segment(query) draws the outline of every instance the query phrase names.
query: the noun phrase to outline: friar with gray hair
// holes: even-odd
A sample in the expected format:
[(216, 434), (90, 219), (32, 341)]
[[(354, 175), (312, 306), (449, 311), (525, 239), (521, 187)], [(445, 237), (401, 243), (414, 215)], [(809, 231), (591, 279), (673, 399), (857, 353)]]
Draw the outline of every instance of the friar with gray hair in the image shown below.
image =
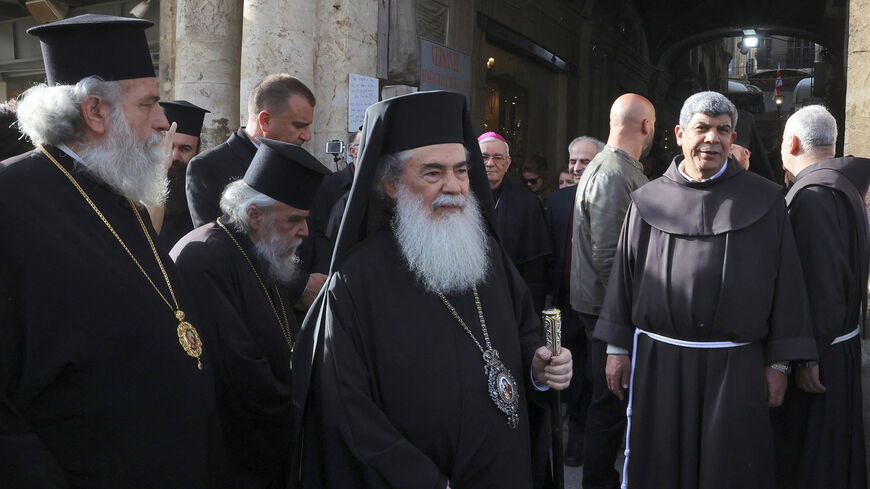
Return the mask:
[(47, 80), (24, 93), (18, 108), (20, 128), (38, 149), (5, 161), (0, 169), (0, 353), (3, 363), (0, 373), (0, 488), (116, 487), (133, 488), (164, 487), (205, 488), (217, 473), (209, 467), (211, 420), (215, 420), (213, 369), (198, 335), (197, 309), (169, 256), (155, 244), (157, 238), (144, 205), (162, 204), (167, 189), (164, 133), (170, 126), (159, 104), (159, 91), (145, 33), (151, 21), (89, 14), (31, 28), (28, 32), (40, 38)]
[(794, 377), (782, 407), (772, 412), (777, 442), (777, 487), (816, 489), (835, 488), (862, 489), (867, 487), (862, 408), (860, 325), (865, 315), (870, 247), (868, 241), (868, 218), (863, 199), (870, 185), (870, 159), (851, 157), (835, 158), (837, 131), (836, 120), (823, 106), (814, 105), (801, 108), (789, 118), (785, 126), (781, 148), (783, 166), (796, 177), (786, 200), (805, 279), (813, 330), (817, 342), (819, 361), (796, 363)]
[(634, 191), (618, 245), (608, 289), (594, 335), (609, 344), (606, 373), (608, 386), (615, 395), (628, 397), (628, 422), (623, 488), (672, 487), (716, 489), (774, 486), (774, 445), (768, 408), (782, 402), (790, 360), (816, 360), (817, 353), (811, 330), (799, 258), (780, 187), (728, 160), (737, 110), (722, 94), (702, 91), (686, 100), (675, 133), (677, 143), (683, 150), (663, 176)]

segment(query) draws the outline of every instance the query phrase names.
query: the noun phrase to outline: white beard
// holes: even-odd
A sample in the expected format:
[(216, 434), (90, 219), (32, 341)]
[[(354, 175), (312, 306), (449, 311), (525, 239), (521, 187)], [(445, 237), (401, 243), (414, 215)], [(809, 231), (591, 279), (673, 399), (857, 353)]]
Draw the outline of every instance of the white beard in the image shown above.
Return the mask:
[[(431, 210), (425, 207), (422, 196), (417, 196), (400, 183), (398, 191), (395, 215), (396, 235), (402, 253), (409, 267), (427, 291), (447, 294), (466, 291), (483, 282), (490, 266), (487, 233), (476, 198), (471, 193), (467, 199), (461, 195), (441, 195), (433, 201)], [(451, 205), (462, 207), (461, 211), (433, 217), (432, 213), (437, 207)]]
[(296, 249), (301, 243), (302, 239), (297, 239), (289, 243), (281, 236), (270, 229), (267, 237), (254, 241), (254, 251), (257, 256), (268, 265), (268, 279), (286, 284), (293, 280), (299, 273), (298, 260), (294, 253)]
[(162, 146), (162, 134), (156, 130), (144, 141), (140, 140), (133, 130), (120, 108), (115, 108), (109, 118), (109, 130), (102, 142), (84, 145), (78, 148), (78, 153), (88, 170), (123, 196), (146, 205), (162, 205), (165, 201), (168, 190), (168, 180)]

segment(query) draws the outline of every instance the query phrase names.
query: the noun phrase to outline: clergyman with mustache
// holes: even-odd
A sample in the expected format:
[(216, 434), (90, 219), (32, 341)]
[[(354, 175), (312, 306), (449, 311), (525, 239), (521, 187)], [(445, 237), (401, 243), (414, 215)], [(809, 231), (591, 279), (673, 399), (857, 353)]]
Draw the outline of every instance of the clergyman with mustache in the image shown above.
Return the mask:
[(83, 487), (142, 488), (206, 488), (215, 472), (209, 466), (210, 420), (214, 419), (213, 368), (199, 338), (196, 308), (168, 254), (155, 245), (156, 236), (145, 206), (161, 206), (168, 192), (163, 137), (170, 125), (159, 105), (158, 86), (145, 34), (151, 21), (89, 14), (31, 28), (28, 32), (41, 40), (47, 80), (24, 93), (17, 110), (21, 130), (38, 148), (0, 164), (0, 369), (0, 487), (17, 489)]
[(312, 201), (322, 180), (330, 171), (299, 145), (261, 138), (261, 143), (243, 178), (229, 184), (222, 193), (220, 204), (223, 216), (190, 232), (177, 243), (170, 253), (191, 288), (201, 312), (204, 343), (215, 355), (219, 415), (222, 424), (228, 470), (227, 487), (285, 488), (292, 437), (290, 396), (291, 354), (299, 326), (290, 309), (297, 298), (288, 296), (287, 284), (300, 274), (295, 251), (308, 233), (307, 220)]
[(303, 324), (294, 358), (294, 406), (306, 429), (297, 445), (294, 481), (300, 487), (349, 488), (529, 487), (533, 486), (527, 396), (538, 397), (538, 390), (566, 388), (571, 378), (571, 352), (565, 349), (555, 357), (547, 350), (528, 288), (497, 240), (490, 188), (463, 95), (446, 92), (423, 92), (386, 100), (368, 108), (363, 131), (362, 154), (338, 239), (327, 285)]

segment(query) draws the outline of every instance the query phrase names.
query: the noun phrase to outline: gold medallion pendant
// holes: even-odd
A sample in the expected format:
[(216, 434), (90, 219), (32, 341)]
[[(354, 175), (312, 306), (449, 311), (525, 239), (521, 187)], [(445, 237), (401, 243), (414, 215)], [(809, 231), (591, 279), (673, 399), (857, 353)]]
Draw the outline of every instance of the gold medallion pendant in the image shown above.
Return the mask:
[(175, 315), (180, 322), (177, 328), (177, 333), (180, 344), (188, 355), (198, 360), (197, 366), (200, 371), (203, 368), (201, 359), (202, 349), (202, 344), (198, 333), (191, 323), (184, 320), (185, 318), (183, 311), (178, 310)]

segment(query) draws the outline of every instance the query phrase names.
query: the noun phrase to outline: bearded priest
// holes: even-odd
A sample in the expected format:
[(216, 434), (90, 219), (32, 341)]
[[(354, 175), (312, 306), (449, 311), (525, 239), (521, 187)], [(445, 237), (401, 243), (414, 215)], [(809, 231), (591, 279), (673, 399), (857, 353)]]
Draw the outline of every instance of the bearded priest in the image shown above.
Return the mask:
[(17, 489), (82, 487), (143, 488), (206, 488), (217, 474), (209, 465), (209, 444), (214, 410), (213, 369), (198, 336), (195, 308), (168, 254), (155, 244), (157, 237), (144, 206), (161, 206), (167, 193), (165, 132), (170, 126), (158, 103), (159, 91), (145, 33), (151, 21), (89, 14), (33, 27), (27, 32), (40, 38), (48, 82), (25, 91), (18, 108), (20, 128), (38, 148), (0, 164), (0, 369), (0, 487)]
[(261, 143), (243, 178), (229, 184), (223, 192), (220, 202), (223, 216), (190, 232), (177, 243), (170, 253), (192, 290), (202, 316), (203, 341), (207, 349), (215, 351), (218, 408), (226, 450), (227, 468), (227, 487), (262, 488), (285, 488), (292, 440), (290, 384), (292, 343), (298, 331), (298, 323), (290, 310), (297, 297), (288, 297), (287, 284), (301, 274), (294, 251), (308, 234), (307, 220), (311, 203), (324, 176), (332, 173), (299, 145), (261, 138)]
[(293, 482), (302, 487), (347, 488), (532, 487), (532, 473), (527, 397), (538, 398), (541, 390), (566, 388), (571, 378), (571, 352), (564, 348), (556, 357), (543, 345), (542, 329), (527, 286), (499, 244), (495, 230), (491, 193), (463, 95), (449, 92), (423, 92), (390, 99), (368, 108), (363, 130), (363, 152), (338, 240), (328, 282), (303, 325), (294, 359), (294, 402), (297, 415), (305, 414), (305, 429)]

